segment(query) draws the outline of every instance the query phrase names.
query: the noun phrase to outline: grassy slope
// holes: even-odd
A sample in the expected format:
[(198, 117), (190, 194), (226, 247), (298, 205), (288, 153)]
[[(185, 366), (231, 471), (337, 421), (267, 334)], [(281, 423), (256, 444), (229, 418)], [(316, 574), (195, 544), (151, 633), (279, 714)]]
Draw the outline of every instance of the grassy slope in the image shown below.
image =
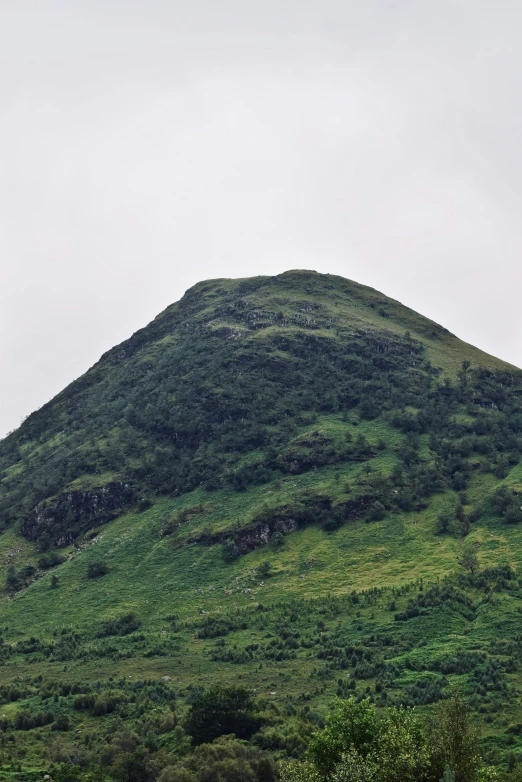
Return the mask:
[[(343, 495), (343, 483), (361, 467), (353, 464), (350, 469), (326, 468), (285, 479), (281, 487), (276, 483), (262, 485), (241, 493), (228, 489), (213, 492), (197, 491), (174, 500), (162, 499), (144, 513), (129, 513), (100, 528), (97, 537), (66, 549), (70, 559), (52, 572), (59, 574), (61, 587), (50, 591), (51, 571), (11, 599), (4, 595), (1, 600), (1, 621), (9, 624), (10, 633), (26, 635), (28, 623), (35, 634), (49, 633), (57, 626), (93, 622), (131, 609), (147, 616), (151, 626), (161, 625), (162, 617), (175, 612), (184, 618), (194, 616), (200, 611), (217, 611), (250, 604), (252, 598), (234, 585), (269, 557), (275, 573), (262, 587), (254, 586), (254, 598), (263, 602), (296, 595), (307, 598), (371, 588), (397, 586), (422, 577), (430, 581), (456, 569), (456, 559), (462, 544), (457, 535), (435, 536), (435, 518), (452, 493), (436, 495), (427, 510), (393, 514), (371, 525), (359, 520), (330, 533), (313, 526), (289, 535), (280, 551), (269, 544), (226, 565), (221, 558), (221, 545), (205, 547), (159, 536), (161, 524), (176, 511), (202, 503), (207, 511), (185, 524), (183, 535), (187, 540), (207, 529), (234, 529), (239, 521), (272, 503), (278, 504), (303, 487)], [(517, 566), (522, 565), (519, 528), (504, 525), (493, 518), (476, 526), (467, 540), (480, 542), (483, 563), (504, 562)], [(10, 551), (15, 565), (37, 561), (33, 545), (9, 531), (0, 537), (3, 558)], [(84, 578), (89, 560), (105, 559), (112, 571), (100, 581)], [(482, 476), (468, 490), (476, 498), (488, 495), (488, 481)], [(518, 488), (522, 483), (522, 465), (515, 467), (504, 483)], [(358, 428), (383, 436), (387, 428), (377, 422), (369, 422)], [(376, 469), (387, 463), (387, 451), (373, 461)], [(338, 420), (325, 419), (323, 429), (336, 425), (349, 426)]]

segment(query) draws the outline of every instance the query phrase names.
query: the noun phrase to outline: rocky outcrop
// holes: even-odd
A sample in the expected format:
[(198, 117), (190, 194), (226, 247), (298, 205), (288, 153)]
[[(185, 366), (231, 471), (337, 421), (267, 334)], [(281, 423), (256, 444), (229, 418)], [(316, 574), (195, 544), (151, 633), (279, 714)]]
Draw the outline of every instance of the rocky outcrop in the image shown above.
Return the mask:
[[(187, 542), (205, 545), (223, 544), (233, 541), (237, 555), (244, 555), (269, 543), (279, 534), (285, 536), (299, 529), (314, 523), (324, 525), (326, 529), (333, 529), (343, 522), (355, 521), (366, 515), (374, 500), (373, 494), (363, 494), (353, 499), (347, 500), (332, 508), (330, 498), (317, 495), (302, 496), (298, 502), (263, 512), (261, 516), (255, 519), (248, 525), (241, 529), (216, 533), (211, 532), (191, 539)], [(333, 525), (329, 524), (333, 519), (337, 520)]]
[(239, 555), (244, 555), (269, 543), (277, 533), (285, 535), (295, 531), (301, 526), (298, 520), (291, 518), (275, 518), (260, 522), (254, 526), (235, 531), (234, 533), (227, 532), (204, 535), (197, 538), (193, 538), (190, 542), (206, 545), (221, 544), (228, 540), (233, 540)]
[(126, 482), (116, 482), (86, 491), (68, 491), (49, 501), (36, 506), (22, 526), (21, 531), (24, 537), (30, 540), (39, 540), (45, 536), (51, 542), (58, 546), (68, 546), (81, 533), (92, 527), (106, 523), (121, 514), (123, 510), (131, 504), (134, 498), (132, 489)]

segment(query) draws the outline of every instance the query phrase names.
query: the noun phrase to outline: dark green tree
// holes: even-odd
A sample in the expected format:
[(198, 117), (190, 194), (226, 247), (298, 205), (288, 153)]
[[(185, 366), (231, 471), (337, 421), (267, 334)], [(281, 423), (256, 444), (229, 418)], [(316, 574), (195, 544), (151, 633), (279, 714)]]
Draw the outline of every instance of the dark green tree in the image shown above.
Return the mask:
[(476, 547), (472, 545), (465, 545), (460, 556), (456, 557), (459, 564), (463, 569), (469, 571), (473, 575), (479, 568), (479, 562)]
[(437, 517), (436, 522), (436, 528), (437, 534), (446, 534), (450, 531), (453, 519), (451, 512), (447, 510), (443, 510)]
[(325, 728), (311, 743), (308, 752), (309, 757), (322, 775), (326, 776), (334, 771), (344, 754), (348, 752), (355, 752), (363, 758), (367, 756), (376, 740), (380, 728), (375, 709), (371, 705), (368, 699), (358, 702), (353, 698), (340, 703), (330, 718)]
[(185, 723), (185, 729), (192, 738), (196, 744), (207, 743), (223, 735), (234, 734), (240, 739), (248, 739), (260, 728), (260, 721), (256, 714), (255, 704), (247, 690), (242, 688), (215, 686), (202, 694), (196, 699), (189, 710)]
[(447, 768), (455, 775), (455, 782), (476, 782), (484, 777), (483, 766), (479, 743), (479, 734), (470, 719), (468, 706), (458, 690), (454, 690), (450, 698), (441, 702), (437, 705), (435, 715), (429, 726), (429, 741), (432, 753), (432, 765), (437, 774), (439, 780)]

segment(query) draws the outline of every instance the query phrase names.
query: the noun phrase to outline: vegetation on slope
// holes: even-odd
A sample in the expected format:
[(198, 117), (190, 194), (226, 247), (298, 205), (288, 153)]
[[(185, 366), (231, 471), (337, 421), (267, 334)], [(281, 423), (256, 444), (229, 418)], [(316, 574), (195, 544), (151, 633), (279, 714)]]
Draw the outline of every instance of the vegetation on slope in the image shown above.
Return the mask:
[[(445, 330), (370, 289), (327, 275), (295, 271), (275, 278), (201, 283), (129, 341), (107, 353), (92, 369), (0, 443), (0, 556), (5, 572), (5, 591), (0, 599), (3, 757), (15, 779), (21, 768), (45, 769), (72, 762), (79, 777), (101, 765), (114, 780), (234, 779), (233, 768), (239, 764), (243, 778), (268, 782), (277, 773), (275, 763), (303, 756), (313, 732), (322, 726), (334, 698), (369, 699), (380, 709), (407, 705), (425, 711), (446, 698), (456, 680), (487, 730), (482, 747), (487, 760), (515, 773), (521, 735), (519, 605), (521, 588), (522, 374), (456, 339)], [(237, 702), (245, 698), (240, 726), (208, 717), (209, 703)], [(194, 705), (202, 708), (200, 723), (223, 725), (215, 736), (197, 734)], [(242, 745), (219, 738), (228, 731), (249, 742)]]
[[(435, 378), (441, 370), (432, 368), (424, 343), (455, 342), (444, 330), (374, 292), (338, 278), (306, 273), (288, 273), (279, 277), (198, 285), (145, 329), (105, 355), (98, 364), (46, 406), (30, 416), (19, 429), (0, 443), (1, 496), (0, 517), (3, 525), (18, 523), (27, 539), (43, 539), (63, 545), (93, 525), (113, 518), (132, 503), (150, 501), (151, 495), (184, 493), (202, 485), (211, 490), (230, 482), (236, 486), (267, 482), (278, 473), (300, 472), (327, 461), (345, 462), (352, 449), (334, 450), (327, 442), (292, 442), (303, 414), (357, 410), (365, 418), (429, 401), (431, 422), (422, 420), (424, 431), (437, 426), (445, 396), (432, 397)], [(483, 397), (471, 400), (476, 410), (492, 404), (506, 406), (509, 393), (497, 391), (513, 380), (511, 372), (496, 372), (491, 378), (479, 377), (473, 388), (490, 385)], [(401, 324), (411, 324), (417, 330), (405, 332)], [(474, 352), (460, 344), (463, 354)], [(363, 458), (361, 448), (352, 458)], [(452, 413), (451, 404), (441, 414)]]

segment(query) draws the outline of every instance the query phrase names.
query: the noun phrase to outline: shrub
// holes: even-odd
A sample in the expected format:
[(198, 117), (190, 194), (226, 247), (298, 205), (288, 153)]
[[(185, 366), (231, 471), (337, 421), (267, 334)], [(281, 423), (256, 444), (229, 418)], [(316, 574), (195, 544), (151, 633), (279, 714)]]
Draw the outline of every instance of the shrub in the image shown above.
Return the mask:
[(65, 732), (70, 730), (70, 721), (68, 715), (61, 715), (52, 723), (51, 728), (52, 731), (61, 731)]
[(450, 511), (445, 510), (437, 516), (436, 525), (436, 530), (437, 534), (446, 534), (450, 531), (453, 519), (453, 517)]
[(230, 563), (236, 559), (239, 555), (239, 552), (235, 543), (232, 539), (227, 539), (224, 543), (222, 547), (222, 555), (225, 562)]
[(46, 570), (52, 568), (61, 564), (66, 561), (66, 557), (58, 552), (50, 552), (44, 554), (40, 557), (38, 561), (38, 565), (39, 569)]
[(260, 726), (260, 722), (255, 713), (255, 705), (248, 691), (243, 688), (215, 686), (202, 694), (194, 700), (186, 718), (185, 729), (197, 744), (210, 742), (220, 736), (234, 733), (240, 739), (249, 739)]
[(181, 766), (168, 766), (162, 770), (158, 778), (158, 782), (195, 782), (195, 778), (193, 774), (185, 768)]
[(100, 561), (94, 561), (89, 564), (87, 570), (87, 576), (92, 579), (100, 577), (108, 573), (109, 569), (108, 565), (104, 562)]
[(380, 501), (376, 501), (372, 506), (370, 512), (369, 517), (371, 521), (378, 521), (384, 518), (386, 514), (386, 510), (384, 505)]
[(151, 507), (152, 506), (152, 502), (148, 497), (144, 497), (139, 500), (138, 505), (138, 510), (140, 513), (145, 511)]
[(275, 549), (276, 548), (280, 548), (284, 543), (284, 536), (282, 532), (277, 532), (273, 535), (272, 539), (272, 543)]
[(26, 566), (17, 571), (13, 565), (8, 566), (6, 581), (6, 590), (13, 592), (22, 589), (27, 586), (28, 580), (35, 574), (36, 570), (33, 566)]
[(132, 612), (131, 612), (117, 619), (111, 619), (103, 621), (101, 629), (96, 634), (97, 639), (110, 636), (125, 636), (135, 631), (141, 627), (142, 621)]
[(272, 567), (270, 562), (265, 561), (260, 564), (258, 569), (258, 573), (261, 578), (265, 579), (269, 577), (272, 573)]

